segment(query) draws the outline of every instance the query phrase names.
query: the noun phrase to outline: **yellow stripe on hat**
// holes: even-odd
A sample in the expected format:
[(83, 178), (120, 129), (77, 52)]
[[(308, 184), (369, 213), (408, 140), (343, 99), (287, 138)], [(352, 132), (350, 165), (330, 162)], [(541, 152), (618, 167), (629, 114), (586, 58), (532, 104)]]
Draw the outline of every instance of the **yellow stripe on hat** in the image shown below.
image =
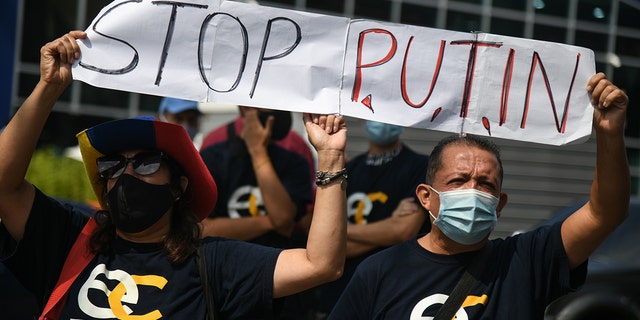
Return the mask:
[(86, 129), (76, 135), (79, 145), (85, 169), (86, 172), (93, 189), (95, 195), (99, 202), (102, 209), (108, 209), (104, 195), (105, 182), (100, 177), (97, 170), (96, 160), (104, 155), (94, 148), (91, 144), (87, 134), (87, 129)]

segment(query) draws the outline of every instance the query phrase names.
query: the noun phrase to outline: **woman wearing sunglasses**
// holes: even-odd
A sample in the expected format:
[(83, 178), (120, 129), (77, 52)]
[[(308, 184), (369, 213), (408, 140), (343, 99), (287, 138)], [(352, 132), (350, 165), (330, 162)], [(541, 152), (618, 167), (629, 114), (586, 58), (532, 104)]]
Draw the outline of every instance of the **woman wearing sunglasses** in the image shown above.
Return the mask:
[(43, 319), (204, 319), (206, 315), (218, 314), (224, 319), (246, 319), (269, 318), (273, 315), (272, 299), (296, 293), (339, 277), (342, 271), (345, 247), (345, 175), (342, 170), (345, 163), (346, 127), (341, 117), (304, 114), (304, 120), (310, 141), (318, 152), (319, 183), (313, 220), (306, 249), (284, 250), (220, 238), (201, 238), (199, 222), (211, 212), (217, 197), (216, 185), (183, 127), (163, 122), (143, 119), (114, 120), (92, 127), (78, 134), (79, 143), (88, 176), (102, 208), (92, 220), (48, 197), (23, 179), (40, 133), (56, 100), (72, 81), (71, 64), (81, 55), (75, 39), (87, 37), (83, 31), (73, 31), (43, 46), (41, 50), (40, 81), (0, 135), (0, 257), (25, 287), (35, 295), (41, 308)]

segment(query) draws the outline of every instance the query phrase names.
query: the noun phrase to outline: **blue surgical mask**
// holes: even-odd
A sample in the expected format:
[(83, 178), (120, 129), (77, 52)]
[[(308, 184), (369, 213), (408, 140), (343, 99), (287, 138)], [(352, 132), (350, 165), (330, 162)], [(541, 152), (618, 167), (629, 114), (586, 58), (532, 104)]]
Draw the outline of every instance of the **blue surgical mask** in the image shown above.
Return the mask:
[(429, 186), (435, 193), (439, 195), (440, 201), (439, 214), (436, 219), (430, 211), (429, 214), (435, 219), (433, 225), (437, 226), (448, 238), (458, 243), (468, 245), (477, 243), (486, 237), (493, 229), (497, 222), (497, 216), (496, 209), (500, 199), (488, 193), (473, 189), (463, 189), (443, 192), (439, 192)]
[(404, 129), (403, 127), (385, 123), (368, 120), (366, 122), (366, 129), (368, 136), (371, 141), (377, 145), (382, 146), (386, 146), (391, 144), (396, 141), (398, 137)]

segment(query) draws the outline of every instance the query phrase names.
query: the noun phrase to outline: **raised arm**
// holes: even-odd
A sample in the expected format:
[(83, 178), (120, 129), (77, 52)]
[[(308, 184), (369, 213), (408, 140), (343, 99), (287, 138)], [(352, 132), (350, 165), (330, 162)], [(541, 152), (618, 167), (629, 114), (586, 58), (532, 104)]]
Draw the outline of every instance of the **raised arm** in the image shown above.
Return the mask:
[(281, 179), (277, 174), (273, 166), (272, 161), (268, 156), (267, 149), (274, 121), (273, 117), (267, 120), (264, 128), (261, 124), (258, 115), (258, 109), (249, 107), (241, 107), (244, 123), (241, 135), (247, 146), (252, 162), (258, 186), (262, 196), (267, 216), (275, 231), (287, 237), (291, 235), (297, 211), (296, 205), (282, 183)]
[(244, 216), (237, 218), (222, 217), (206, 218), (202, 223), (204, 236), (219, 236), (239, 240), (250, 241), (271, 231), (275, 231), (284, 236), (289, 237), (292, 231), (297, 210), (296, 206), (276, 172), (267, 152), (267, 147), (270, 138), (273, 119), (268, 120), (264, 128), (261, 124), (258, 115), (258, 108), (239, 106), (243, 119), (243, 128), (240, 134), (246, 145), (253, 165), (257, 183), (267, 215), (260, 215)]
[(80, 51), (75, 39), (87, 37), (83, 31), (73, 31), (47, 44), (41, 48), (40, 70), (40, 79), (33, 91), (21, 106), (0, 135), (0, 200), (0, 220), (15, 240), (22, 239), (24, 229), (32, 204), (35, 192), (34, 187), (24, 179), (30, 160), (47, 119), (57, 99), (72, 81), (71, 66), (75, 59), (80, 58)]
[[(313, 216), (309, 233), (306, 249), (294, 249), (284, 250), (278, 258), (274, 274), (274, 297), (280, 297), (296, 293), (329, 281), (337, 279), (342, 274), (345, 258), (346, 236), (346, 194), (340, 178), (330, 183), (317, 187)], [(303, 118), (310, 141), (318, 153), (318, 171), (336, 172), (344, 168), (345, 162), (345, 153), (347, 128), (343, 118), (332, 115), (316, 115), (304, 114)]]
[(624, 140), (624, 126), (628, 101), (627, 95), (621, 90), (610, 82), (602, 72), (590, 77), (587, 87), (592, 96), (591, 102), (594, 107), (593, 124), (596, 133), (597, 143), (597, 154), (595, 174), (591, 188), (589, 201), (566, 220), (562, 226), (562, 239), (572, 268), (576, 267), (585, 261), (598, 246), (627, 217), (630, 194), (630, 176)]

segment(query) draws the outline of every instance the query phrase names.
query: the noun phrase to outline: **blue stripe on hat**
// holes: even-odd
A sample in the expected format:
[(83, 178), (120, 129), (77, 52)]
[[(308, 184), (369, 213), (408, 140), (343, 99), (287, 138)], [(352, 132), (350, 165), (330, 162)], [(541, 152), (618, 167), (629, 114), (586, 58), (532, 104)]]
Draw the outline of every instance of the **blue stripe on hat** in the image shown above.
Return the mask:
[(157, 149), (155, 129), (153, 121), (138, 119), (128, 119), (126, 120), (119, 120), (117, 126), (113, 125), (112, 121), (106, 122), (93, 127), (87, 130), (87, 135), (91, 144), (96, 150), (105, 155), (116, 153), (128, 150), (139, 149)]

